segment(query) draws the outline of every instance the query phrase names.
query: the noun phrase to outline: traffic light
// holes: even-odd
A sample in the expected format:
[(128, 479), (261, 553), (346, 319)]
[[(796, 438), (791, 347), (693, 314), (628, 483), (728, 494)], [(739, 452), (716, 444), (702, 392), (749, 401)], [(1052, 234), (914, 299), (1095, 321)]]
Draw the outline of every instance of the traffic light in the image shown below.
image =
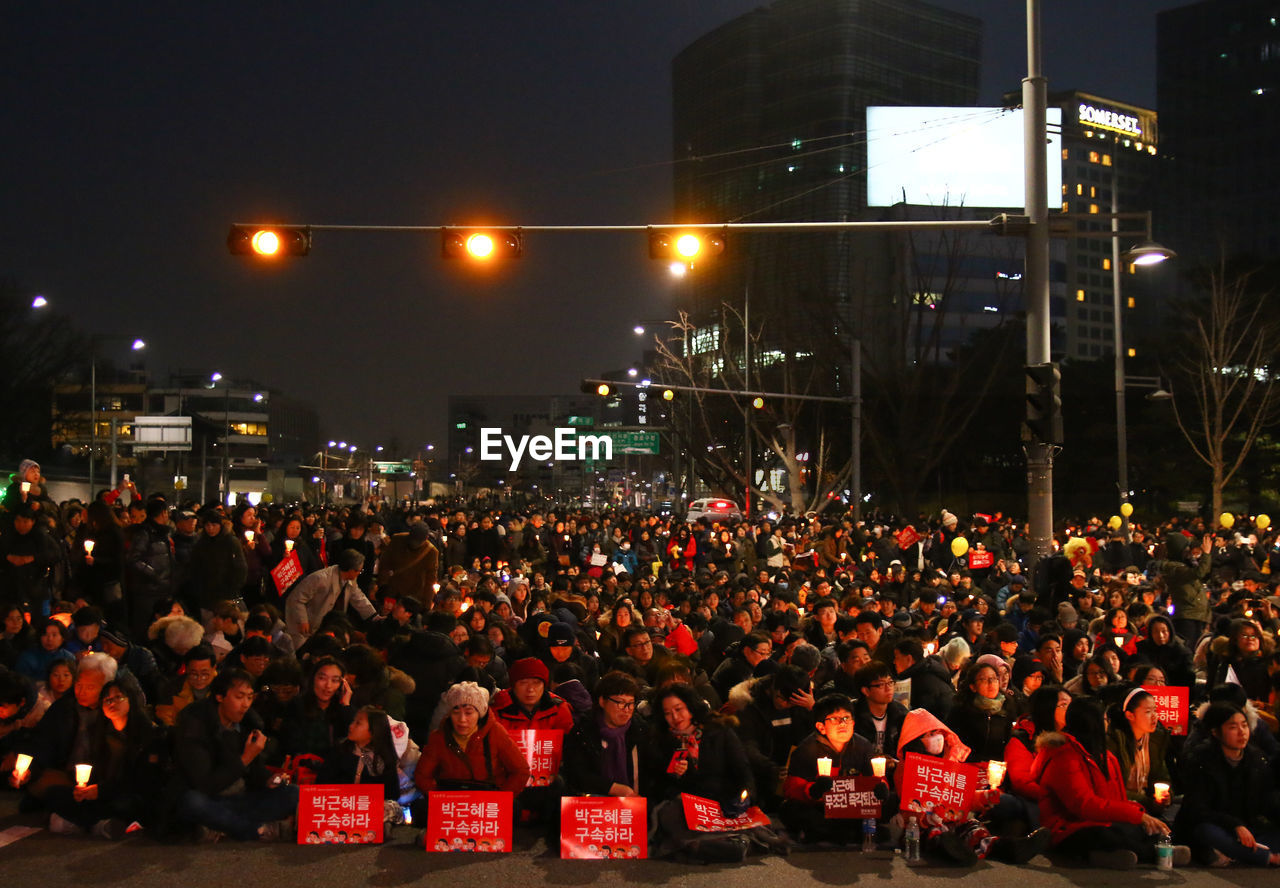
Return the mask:
[(649, 229), (648, 233), (650, 258), (677, 262), (690, 263), (723, 253), (725, 246), (723, 235), (701, 231), (684, 231), (673, 229)]
[(755, 409), (759, 410), (765, 408), (765, 399), (762, 397), (754, 397), (750, 405)]
[(1025, 365), (1026, 383), (1026, 427), (1032, 439), (1045, 444), (1063, 444), (1063, 424), (1061, 408), (1060, 385), (1061, 375), (1057, 363)]
[(275, 258), (283, 256), (306, 256), (311, 248), (311, 229), (306, 227), (258, 226), (248, 226), (232, 225), (228, 236), (227, 243), (229, 251), (234, 255), (253, 255), (265, 258)]
[(489, 261), (495, 259), (519, 258), (522, 254), (522, 237), (519, 231), (458, 228), (442, 228), (442, 255), (447, 259), (467, 259), (477, 261)]
[(675, 390), (670, 388), (666, 388), (662, 390), (661, 396), (664, 401), (671, 402), (675, 401), (678, 396), (678, 392)]
[(580, 388), (583, 393), (594, 394), (602, 397), (606, 397), (615, 393), (615, 387), (608, 383), (589, 380), (581, 380)]

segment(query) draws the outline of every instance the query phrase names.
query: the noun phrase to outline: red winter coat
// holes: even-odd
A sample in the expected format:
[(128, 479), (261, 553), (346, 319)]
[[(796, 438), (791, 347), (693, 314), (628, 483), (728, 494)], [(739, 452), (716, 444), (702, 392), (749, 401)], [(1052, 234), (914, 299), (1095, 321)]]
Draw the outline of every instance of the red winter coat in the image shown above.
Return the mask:
[(1097, 826), (1107, 827), (1116, 822), (1141, 824), (1144, 809), (1139, 803), (1128, 800), (1123, 775), (1116, 757), (1108, 751), (1106, 758), (1108, 767), (1106, 775), (1077, 740), (1069, 734), (1049, 732), (1037, 739), (1037, 756), (1032, 768), (1032, 778), (1043, 790), (1039, 805), (1042, 825), (1050, 830), (1055, 846), (1080, 829)]
[(505, 689), (496, 693), (490, 703), (490, 712), (509, 733), (526, 730), (559, 730), (567, 733), (574, 728), (573, 712), (568, 703), (558, 696), (545, 692), (533, 714), (527, 714), (513, 698), (510, 689)]

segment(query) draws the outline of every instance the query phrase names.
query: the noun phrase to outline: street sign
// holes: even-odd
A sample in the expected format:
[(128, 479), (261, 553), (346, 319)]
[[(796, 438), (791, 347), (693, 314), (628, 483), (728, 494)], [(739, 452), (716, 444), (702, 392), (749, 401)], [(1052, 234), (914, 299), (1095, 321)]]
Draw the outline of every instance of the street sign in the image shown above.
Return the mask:
[(374, 471), (379, 474), (389, 475), (396, 474), (408, 474), (413, 470), (411, 461), (407, 460), (401, 460), (397, 461), (373, 461)]
[(135, 453), (151, 452), (190, 451), (192, 447), (192, 420), (190, 416), (137, 416), (133, 421), (133, 449)]
[(655, 455), (659, 454), (659, 436), (658, 432), (634, 431), (606, 431), (613, 441), (613, 452), (615, 457), (620, 454), (632, 454)]
[(591, 416), (574, 416), (572, 415), (567, 417), (567, 426), (594, 426), (596, 420)]

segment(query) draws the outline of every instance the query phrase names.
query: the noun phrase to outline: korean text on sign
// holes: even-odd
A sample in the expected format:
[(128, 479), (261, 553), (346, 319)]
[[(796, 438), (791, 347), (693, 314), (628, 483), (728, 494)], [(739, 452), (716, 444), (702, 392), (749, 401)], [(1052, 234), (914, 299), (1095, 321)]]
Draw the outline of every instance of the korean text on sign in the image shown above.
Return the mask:
[(568, 859), (647, 859), (647, 806), (644, 797), (617, 798), (613, 797), (566, 797), (561, 800), (561, 857)]
[(769, 818), (757, 807), (748, 808), (745, 813), (736, 817), (726, 817), (718, 802), (682, 792), (681, 797), (687, 826), (692, 830), (702, 832), (739, 831), (770, 824)]
[(1187, 735), (1189, 724), (1189, 703), (1190, 689), (1186, 687), (1161, 686), (1142, 688), (1153, 696), (1157, 709), (1157, 717), (1170, 733), (1177, 736)]
[(358, 844), (379, 843), (383, 842), (383, 801), (384, 789), (382, 785), (340, 785), (310, 784), (299, 786), (299, 801), (297, 821), (299, 844)]
[(563, 732), (559, 730), (523, 730), (512, 732), (513, 739), (524, 756), (530, 767), (528, 786), (548, 786), (559, 772), (563, 742)]
[(831, 790), (824, 794), (824, 805), (825, 817), (831, 819), (852, 819), (879, 818), (881, 814), (881, 803), (875, 793), (877, 785), (881, 783), (882, 778), (872, 777), (839, 778), (834, 781)]
[(510, 852), (512, 839), (513, 795), (509, 792), (487, 791), (433, 791), (428, 794), (428, 820), (424, 843), (427, 851), (474, 852)]
[(909, 752), (902, 763), (903, 772), (902, 809), (909, 812), (938, 811), (945, 817), (961, 815), (972, 807), (974, 790), (977, 784), (977, 769), (973, 766)]

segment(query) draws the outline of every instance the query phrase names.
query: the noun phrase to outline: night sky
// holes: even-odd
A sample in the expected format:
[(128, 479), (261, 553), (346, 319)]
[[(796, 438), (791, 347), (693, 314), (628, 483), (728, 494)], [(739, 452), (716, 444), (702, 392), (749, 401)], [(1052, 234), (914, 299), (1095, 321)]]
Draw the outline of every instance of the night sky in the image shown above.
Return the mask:
[[(143, 336), (154, 376), (187, 367), (251, 379), (316, 405), (326, 437), (412, 447), (443, 439), (448, 394), (577, 392), (578, 377), (629, 364), (640, 354), (632, 322), (670, 314), (673, 295), (666, 269), (648, 260), (643, 235), (528, 234), (520, 261), (480, 276), (442, 261), (437, 234), (316, 233), (311, 256), (267, 268), (227, 254), (224, 237), (232, 221), (375, 224), (640, 224), (670, 221), (670, 63), (675, 54), (702, 34), (761, 3), (746, 0), (625, 0), (443, 3), (130, 3), (36, 2), (8, 5), (0, 38), (0, 124), (5, 150), (0, 272), (77, 317), (84, 331)], [(1147, 106), (1155, 104), (1155, 12), (1187, 4), (1174, 0), (1045, 0), (1045, 52), (1050, 91), (1076, 88)], [(1025, 73), (1024, 3), (1019, 0), (946, 0), (939, 4), (985, 18), (983, 100), (995, 104)]]

